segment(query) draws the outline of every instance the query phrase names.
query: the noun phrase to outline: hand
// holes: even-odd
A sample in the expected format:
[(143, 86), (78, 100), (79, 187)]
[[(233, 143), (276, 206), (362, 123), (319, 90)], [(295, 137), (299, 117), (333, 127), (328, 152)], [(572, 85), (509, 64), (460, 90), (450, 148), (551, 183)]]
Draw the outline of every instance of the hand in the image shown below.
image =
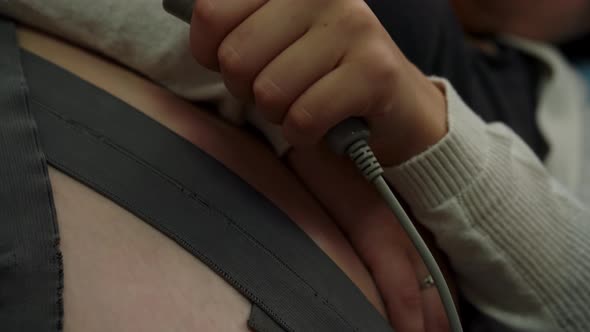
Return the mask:
[[(291, 150), (287, 156), (288, 163), (345, 234), (371, 273), (376, 283), (390, 320), (396, 331), (403, 332), (450, 332), (448, 321), (438, 293), (435, 287), (421, 290), (419, 285), (429, 273), (417, 252), (402, 228), (376, 191), (359, 174), (351, 163), (317, 147)], [(444, 259), (436, 257), (444, 273)], [(449, 285), (453, 291), (452, 279), (447, 278)]]
[(421, 152), (442, 138), (446, 132), (446, 111), (443, 93), (405, 58), (366, 4), (361, 0), (198, 0), (195, 7), (191, 27), (191, 44), (194, 56), (204, 66), (221, 72), (227, 87), (235, 96), (246, 101), (252, 101), (268, 120), (281, 125), (286, 139), (297, 148), (317, 143), (329, 129), (348, 117), (355, 116), (365, 117), (372, 132), (371, 145), (384, 166), (397, 164)]

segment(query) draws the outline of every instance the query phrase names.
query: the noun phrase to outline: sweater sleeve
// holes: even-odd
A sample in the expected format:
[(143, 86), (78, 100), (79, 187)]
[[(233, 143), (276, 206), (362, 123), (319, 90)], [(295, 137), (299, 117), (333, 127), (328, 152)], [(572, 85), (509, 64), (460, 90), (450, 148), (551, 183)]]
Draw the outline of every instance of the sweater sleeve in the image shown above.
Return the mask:
[(590, 211), (554, 179), (523, 141), (504, 125), (498, 123), (486, 124), (465, 105), (447, 81), (442, 81), (447, 93), (449, 132), (445, 138), (422, 154), (397, 167), (386, 170), (386, 176), (407, 202), (418, 220), (435, 234), (438, 245), (447, 253), (456, 272), (463, 293), (482, 313), (510, 330), (523, 331), (590, 331), (590, 319), (587, 306), (590, 301), (590, 226)]
[(193, 59), (189, 46), (189, 30), (187, 24), (166, 13), (162, 7), (162, 0), (103, 0), (99, 1), (87, 0), (51, 0), (49, 5), (47, 0), (16, 0), (0, 1), (0, 14), (11, 18), (20, 23), (34, 27), (91, 50), (123, 65), (143, 75), (180, 96), (192, 101), (204, 101), (216, 104), (221, 116), (230, 122), (238, 124), (244, 122), (243, 105), (232, 97), (224, 86), (221, 76), (201, 66)]

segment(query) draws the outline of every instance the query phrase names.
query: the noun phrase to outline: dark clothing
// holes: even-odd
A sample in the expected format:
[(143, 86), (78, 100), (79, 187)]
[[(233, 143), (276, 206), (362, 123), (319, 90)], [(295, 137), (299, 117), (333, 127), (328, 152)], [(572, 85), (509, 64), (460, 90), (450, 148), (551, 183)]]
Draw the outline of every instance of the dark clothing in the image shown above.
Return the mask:
[(559, 46), (562, 51), (572, 62), (585, 61), (590, 60), (590, 33), (587, 34), (566, 43), (561, 44)]
[(537, 126), (536, 113), (538, 94), (538, 86), (541, 70), (536, 61), (515, 49), (497, 42), (498, 52), (490, 56), (467, 42), (465, 33), (461, 28), (447, 0), (367, 0), (367, 2), (406, 57), (427, 75), (434, 75), (446, 78), (451, 82), (459, 94), (470, 107), (487, 122), (503, 122), (514, 130), (535, 152), (542, 159), (547, 155), (548, 148)]

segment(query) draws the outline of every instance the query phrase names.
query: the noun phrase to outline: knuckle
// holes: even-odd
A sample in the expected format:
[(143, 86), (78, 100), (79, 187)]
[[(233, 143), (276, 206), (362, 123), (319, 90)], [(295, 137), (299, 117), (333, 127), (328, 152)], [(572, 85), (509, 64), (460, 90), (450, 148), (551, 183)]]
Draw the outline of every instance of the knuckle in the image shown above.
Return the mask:
[(190, 38), (190, 48), (192, 56), (196, 59), (198, 63), (209, 69), (218, 70), (217, 56), (217, 50), (214, 45), (218, 45), (220, 41), (218, 37), (222, 35), (222, 25), (223, 27), (222, 17), (214, 10), (212, 6), (208, 5), (208, 1), (197, 1), (193, 9)]
[(403, 66), (403, 61), (398, 57), (393, 54), (389, 47), (386, 47), (382, 45), (373, 46), (370, 57), (372, 58), (369, 74), (371, 75), (370, 79), (382, 82), (393, 82), (399, 75)]
[(227, 42), (223, 42), (219, 47), (217, 53), (217, 58), (221, 71), (225, 76), (234, 77), (241, 77), (245, 75), (246, 69), (244, 64), (238, 52)]
[(207, 30), (215, 28), (219, 18), (217, 17), (216, 12), (213, 7), (208, 1), (196, 1), (193, 10), (193, 21), (197, 21), (201, 29)]
[(308, 110), (299, 106), (291, 107), (286, 116), (283, 127), (285, 136), (288, 141), (295, 146), (305, 146), (313, 144), (320, 139), (316, 137), (315, 130), (315, 126), (314, 121)]
[(253, 88), (253, 92), (256, 105), (262, 110), (269, 115), (269, 120), (279, 121), (276, 116), (272, 116), (276, 113), (279, 113), (280, 111), (288, 101), (285, 95), (273, 81), (265, 77), (259, 77), (254, 81)]
[(192, 41), (190, 44), (190, 49), (192, 57), (201, 65), (209, 69), (216, 70), (217, 64), (215, 60), (215, 56), (210, 56), (210, 52), (206, 50), (196, 41)]
[(378, 25), (378, 20), (375, 19), (371, 11), (364, 1), (348, 1), (342, 8), (340, 17), (338, 21), (339, 25), (345, 29), (350, 33), (365, 33), (374, 30)]
[(289, 111), (288, 118), (288, 125), (296, 132), (303, 133), (307, 133), (311, 132), (314, 128), (314, 122), (309, 110), (302, 106), (296, 106)]

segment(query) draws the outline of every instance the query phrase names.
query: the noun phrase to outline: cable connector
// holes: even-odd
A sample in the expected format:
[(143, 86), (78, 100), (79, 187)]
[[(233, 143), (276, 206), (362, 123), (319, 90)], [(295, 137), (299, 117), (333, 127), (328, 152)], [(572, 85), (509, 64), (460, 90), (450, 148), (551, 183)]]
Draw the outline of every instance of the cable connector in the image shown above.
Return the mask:
[(346, 153), (353, 161), (361, 172), (370, 183), (372, 183), (379, 177), (384, 173), (384, 171), (376, 157), (366, 141), (364, 140), (358, 140), (346, 149)]

